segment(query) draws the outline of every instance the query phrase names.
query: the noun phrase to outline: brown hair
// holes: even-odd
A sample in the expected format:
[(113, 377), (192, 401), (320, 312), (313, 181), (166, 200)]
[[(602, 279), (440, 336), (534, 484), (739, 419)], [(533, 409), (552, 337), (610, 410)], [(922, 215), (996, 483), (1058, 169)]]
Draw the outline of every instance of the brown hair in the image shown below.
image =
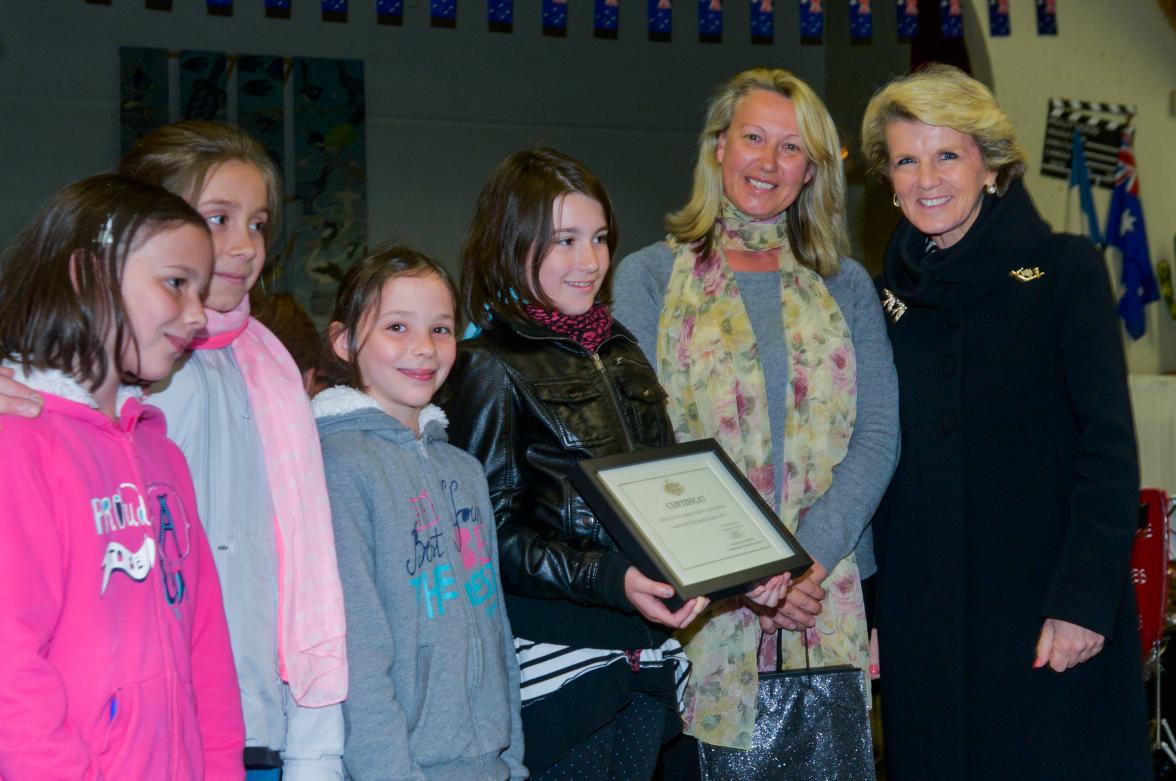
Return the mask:
[(267, 191), (267, 206), (270, 213), (266, 236), (267, 248), (280, 229), (278, 224), (283, 196), (280, 172), (260, 142), (241, 128), (218, 122), (187, 120), (156, 128), (141, 138), (120, 162), (119, 172), (163, 187), (181, 196), (190, 203), (195, 204), (212, 171), (221, 164), (232, 161), (246, 162), (256, 166), (262, 175)]
[[(389, 280), (404, 276), (424, 277), (435, 274), (446, 286), (454, 303), (455, 337), (459, 333), (460, 317), (456, 287), (452, 278), (442, 266), (426, 254), (400, 244), (383, 243), (347, 270), (339, 284), (327, 338), (325, 370), (332, 380), (363, 389), (358, 362), (358, 355), (363, 346), (359, 332), (366, 318), (380, 309), (383, 287)], [(347, 360), (341, 358), (330, 348), (333, 337), (341, 331), (347, 334)]]
[[(0, 354), (19, 361), (25, 369), (57, 369), (92, 387), (102, 384), (112, 369), (122, 376), (121, 355), (130, 335), (120, 287), (127, 254), (160, 231), (188, 223), (209, 230), (200, 215), (180, 197), (152, 184), (121, 175), (105, 174), (78, 180), (54, 194), (7, 252), (0, 276)], [(113, 331), (115, 366), (109, 365), (105, 339)]]
[[(607, 245), (611, 258), (617, 246), (618, 230), (611, 201), (601, 181), (579, 161), (549, 147), (516, 152), (508, 157), (494, 170), (478, 197), (474, 215), (461, 249), (461, 291), (468, 316), (480, 327), (487, 328), (493, 315), (524, 321), (529, 319), (524, 306), (530, 302), (552, 306), (540, 287), (539, 274), (541, 262), (554, 240), (554, 205), (557, 198), (570, 193), (579, 193), (598, 202), (603, 209), (608, 230)], [(598, 296), (599, 303), (608, 303), (615, 263), (610, 263)]]
[(256, 286), (250, 294), (250, 314), (268, 328), (281, 341), (294, 360), (301, 374), (319, 365), (322, 348), (318, 330), (310, 316), (294, 296), (288, 293), (258, 294)]

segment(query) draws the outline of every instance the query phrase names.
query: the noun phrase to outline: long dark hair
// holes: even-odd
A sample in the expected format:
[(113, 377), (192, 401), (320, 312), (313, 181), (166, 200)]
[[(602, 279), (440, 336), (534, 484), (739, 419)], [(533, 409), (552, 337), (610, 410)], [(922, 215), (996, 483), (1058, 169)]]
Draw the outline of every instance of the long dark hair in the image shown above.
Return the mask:
[[(358, 362), (358, 355), (363, 346), (360, 336), (360, 331), (365, 319), (380, 309), (383, 288), (389, 280), (405, 276), (423, 277), (435, 274), (446, 286), (454, 303), (455, 335), (460, 327), (460, 315), (456, 287), (450, 274), (438, 263), (426, 254), (401, 244), (385, 243), (374, 248), (372, 252), (352, 266), (344, 275), (339, 285), (324, 350), (326, 373), (333, 382), (350, 385), (356, 388), (363, 388)], [(340, 358), (332, 348), (333, 337), (340, 329), (347, 334), (347, 359)]]
[[(527, 321), (525, 305), (529, 302), (553, 306), (543, 293), (539, 280), (540, 263), (552, 244), (554, 233), (554, 203), (559, 196), (577, 192), (600, 203), (605, 216), (608, 230), (607, 244), (611, 258), (617, 246), (618, 230), (611, 201), (601, 181), (579, 161), (549, 147), (516, 152), (505, 159), (493, 172), (478, 197), (474, 215), (461, 249), (461, 291), (468, 316), (480, 327), (487, 328), (493, 315)], [(597, 300), (608, 304), (615, 264), (610, 263)]]
[[(105, 174), (78, 180), (54, 194), (7, 252), (0, 275), (0, 354), (21, 362), (23, 369), (58, 369), (91, 388), (101, 384), (112, 370), (124, 377), (121, 357), (128, 338), (135, 339), (128, 331), (125, 305), (121, 293), (122, 273), (128, 253), (159, 231), (189, 223), (208, 231), (203, 218), (181, 198), (160, 187), (125, 176)], [(105, 339), (113, 332), (115, 366), (109, 365)]]

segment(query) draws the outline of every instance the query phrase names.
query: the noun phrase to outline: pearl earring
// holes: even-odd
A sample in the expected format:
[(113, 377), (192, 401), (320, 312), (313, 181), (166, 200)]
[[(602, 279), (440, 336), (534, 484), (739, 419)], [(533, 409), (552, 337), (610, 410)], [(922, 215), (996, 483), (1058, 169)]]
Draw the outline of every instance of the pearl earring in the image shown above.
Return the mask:
[(995, 184), (987, 184), (984, 189), (988, 195), (996, 195), (997, 191), (997, 188)]

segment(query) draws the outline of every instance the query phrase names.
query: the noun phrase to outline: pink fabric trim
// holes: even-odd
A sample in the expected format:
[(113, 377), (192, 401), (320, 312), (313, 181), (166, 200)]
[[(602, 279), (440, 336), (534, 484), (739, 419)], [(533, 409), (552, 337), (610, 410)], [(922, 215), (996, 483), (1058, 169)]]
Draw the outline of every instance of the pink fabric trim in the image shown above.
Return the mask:
[(263, 445), (273, 507), (278, 563), (278, 650), (279, 674), (290, 686), (294, 698), (302, 707), (317, 707), (341, 702), (347, 695), (347, 669), (343, 599), (334, 550), (334, 539), (318, 433), (298, 368), (283, 345), (264, 325), (250, 317), (247, 296), (238, 308), (225, 314), (208, 310), (207, 334), (194, 342), (195, 349), (215, 349), (229, 345), (241, 371)]
[(209, 309), (205, 310), (207, 321), (206, 328), (198, 333), (197, 337), (191, 342), (191, 349), (219, 349), (230, 345), (236, 340), (249, 324), (250, 320), (248, 304), (246, 297), (244, 307), (240, 306), (235, 310), (228, 313), (222, 313)]

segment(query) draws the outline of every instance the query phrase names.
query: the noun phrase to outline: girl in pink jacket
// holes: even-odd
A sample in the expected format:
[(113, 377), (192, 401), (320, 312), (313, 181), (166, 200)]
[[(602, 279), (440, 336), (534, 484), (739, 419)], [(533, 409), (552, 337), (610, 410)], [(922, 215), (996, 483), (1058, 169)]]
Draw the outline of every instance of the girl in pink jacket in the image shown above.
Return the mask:
[(103, 174), (76, 182), (54, 196), (18, 241), (0, 270), (0, 355), (21, 380), (44, 396), (44, 413), (37, 419), (6, 418), (0, 430), (0, 639), (0, 779), (7, 781), (66, 779), (241, 779), (244, 735), (239, 694), (217, 576), (196, 509), (191, 480), (182, 454), (167, 438), (162, 413), (139, 402), (140, 387), (167, 376), (206, 320), (202, 303), (212, 268), (212, 244), (204, 220), (178, 196), (126, 177)]

